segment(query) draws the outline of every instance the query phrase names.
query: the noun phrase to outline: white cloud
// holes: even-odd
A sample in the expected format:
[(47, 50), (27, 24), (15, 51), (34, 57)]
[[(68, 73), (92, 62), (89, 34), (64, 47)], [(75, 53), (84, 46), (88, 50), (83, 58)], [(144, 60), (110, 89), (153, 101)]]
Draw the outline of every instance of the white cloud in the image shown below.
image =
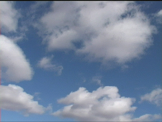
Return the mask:
[(161, 17), (162, 17), (162, 10), (161, 10), (156, 14)]
[(38, 9), (42, 9), (40, 8), (45, 5), (50, 1), (35, 1), (34, 4), (33, 3), (30, 7), (31, 11), (29, 12), (35, 13)]
[(98, 85), (103, 86), (103, 85), (101, 81), (101, 76), (96, 76), (92, 78), (92, 81), (97, 83)]
[(19, 82), (25, 80), (31, 80), (33, 73), (31, 66), (30, 68), (29, 60), (28, 62), (22, 50), (10, 39), (2, 35), (0, 35), (0, 46), (1, 44), (0, 51), (1, 58), (2, 74), (3, 74), (2, 77), (9, 81)]
[(141, 101), (148, 101), (152, 103), (157, 105), (158, 106), (162, 106), (162, 89), (158, 88), (154, 90), (150, 93), (148, 93), (144, 95), (141, 97)]
[(14, 2), (8, 1), (0, 1), (0, 12), (1, 20), (0, 18), (1, 27), (1, 31), (8, 31), (6, 32), (10, 31), (14, 31), (15, 32), (17, 28), (19, 15), (18, 11), (14, 8)]
[[(19, 20), (19, 19), (23, 17), (21, 14), (21, 12), (15, 8), (15, 6), (16, 2), (10, 1), (0, 1), (0, 12), (1, 20), (0, 18), (1, 28), (1, 32), (2, 32), (9, 36), (8, 37), (12, 38), (12, 41), (17, 42), (25, 39), (23, 38), (26, 38), (25, 33), (27, 30), (27, 26), (25, 22), (24, 24), (21, 20), (20, 23)], [(12, 34), (9, 33), (11, 32)], [(18, 21), (19, 23), (18, 25)]]
[(158, 114), (153, 115), (149, 114), (146, 114), (137, 118), (133, 118), (133, 113), (136, 109), (137, 108), (131, 105), (134, 103), (135, 99), (131, 98), (123, 97), (119, 95), (117, 87), (111, 86), (106, 86), (104, 87), (100, 87), (96, 90), (91, 92), (87, 91), (84, 87), (80, 87), (77, 91), (71, 93), (65, 97), (58, 100), (58, 102), (62, 104), (67, 104), (64, 108), (52, 113), (52, 115), (65, 118), (69, 118), (74, 119), (74, 120), (83, 122), (84, 121), (108, 121), (106, 120), (113, 121), (135, 121), (156, 120), (161, 118), (162, 117)]
[(39, 12), (41, 12), (42, 15), (44, 11), (45, 13), (46, 9), (48, 9), (47, 5), (49, 5), (47, 4), (51, 2), (49, 1), (35, 1), (33, 2), (32, 2), (30, 6), (29, 5), (28, 10), (31, 10), (26, 13), (27, 18), (30, 18), (28, 20), (28, 24), (33, 25), (31, 26), (35, 26), (36, 23), (34, 23), (35, 19), (39, 16), (40, 16)]
[(45, 108), (41, 105), (38, 104), (38, 102), (33, 100), (34, 97), (32, 95), (28, 94), (25, 92), (24, 92), (23, 88), (20, 87), (20, 86), (8, 84), (10, 85), (6, 86), (1, 85), (0, 88), (0, 108), (2, 109), (14, 111), (21, 112), (25, 115), (34, 114), (43, 114), (45, 112)]
[(161, 10), (154, 15), (157, 17), (157, 21), (160, 23), (162, 23), (162, 10)]
[(140, 121), (138, 122), (147, 121), (154, 121), (158, 119), (162, 119), (162, 116), (158, 114), (150, 115), (152, 114), (147, 114), (143, 115), (138, 118), (133, 119), (134, 122)]
[[(145, 49), (149, 47), (152, 43), (151, 37), (155, 30), (154, 26), (151, 26), (148, 19), (145, 14), (140, 11), (138, 6), (133, 2), (124, 1), (126, 2), (105, 1), (85, 2), (84, 1), (60, 2), (55, 1), (51, 7), (51, 11), (46, 14), (40, 19), (41, 25), (43, 25), (44, 29), (42, 29), (46, 35), (44, 38), (47, 42), (49, 50), (58, 50), (71, 49), (75, 50), (77, 54), (84, 54), (88, 60), (106, 62), (110, 61), (114, 61), (120, 64), (123, 64), (132, 60), (133, 59), (138, 58), (144, 53)], [(73, 42), (81, 42), (82, 48), (77, 48)]]
[(15, 43), (24, 39), (25, 35), (21, 34), (19, 36), (15, 36), (11, 37), (10, 35), (10, 38), (12, 38), (12, 41), (15, 42)]
[(49, 104), (46, 109), (47, 112), (48, 110), (49, 114), (51, 114), (53, 110), (52, 105), (53, 104)]
[(105, 87), (101, 87), (91, 93), (86, 90), (85, 88), (81, 87), (78, 91), (72, 92), (64, 98), (63, 98), (58, 101), (60, 103), (67, 104), (69, 105), (65, 106), (62, 110), (59, 110), (53, 113), (53, 115), (76, 119), (76, 120), (81, 121), (103, 121), (108, 120), (123, 121), (130, 120), (130, 117), (132, 116), (127, 115), (127, 112), (131, 112), (135, 110), (137, 108), (135, 107), (131, 107), (134, 101), (134, 99), (124, 97), (120, 97), (119, 93), (118, 95), (118, 89), (115, 87), (111, 86), (107, 86)]
[(39, 67), (44, 69), (47, 70), (55, 71), (59, 74), (57, 75), (61, 75), (63, 68), (63, 66), (52, 64), (51, 61), (53, 57), (43, 57), (38, 63), (38, 65)]

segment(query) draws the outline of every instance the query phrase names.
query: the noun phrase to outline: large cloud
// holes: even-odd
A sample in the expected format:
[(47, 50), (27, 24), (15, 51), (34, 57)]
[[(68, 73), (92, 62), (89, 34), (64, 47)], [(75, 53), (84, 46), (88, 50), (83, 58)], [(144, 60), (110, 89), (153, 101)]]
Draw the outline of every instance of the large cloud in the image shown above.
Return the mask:
[(8, 31), (6, 32), (11, 31), (16, 31), (18, 22), (19, 15), (18, 11), (14, 8), (14, 3), (10, 1), (0, 1), (0, 16), (1, 20), (0, 18), (1, 27), (1, 31)]
[(106, 120), (113, 121), (131, 121), (136, 120), (134, 121), (147, 120), (155, 120), (160, 118), (160, 115), (157, 114), (153, 115), (148, 114), (144, 115), (139, 118), (133, 118), (133, 116), (132, 112), (135, 111), (136, 107), (132, 106), (132, 105), (135, 100), (135, 99), (132, 98), (122, 97), (119, 95), (117, 87), (111, 86), (107, 86), (103, 87), (99, 87), (96, 91), (90, 92), (89, 92), (84, 88), (82, 87), (77, 90), (78, 91), (72, 92), (64, 98), (59, 99), (58, 102), (64, 104), (68, 104), (64, 108), (53, 113), (54, 116), (57, 116), (66, 118), (70, 118), (74, 119), (78, 121), (108, 121)]
[(158, 88), (156, 89), (155, 89), (151, 92), (146, 94), (141, 97), (141, 101), (148, 101), (152, 103), (157, 105), (158, 106), (162, 106), (162, 89)]
[(54, 64), (53, 65), (51, 61), (53, 57), (54, 56), (50, 57), (44, 57), (38, 62), (38, 66), (41, 68), (46, 69), (44, 70), (49, 70), (54, 71), (58, 73), (58, 75), (61, 75), (63, 68), (63, 66)]
[(28, 61), (27, 60), (22, 50), (10, 39), (2, 35), (0, 35), (0, 51), (1, 61), (2, 73), (2, 77), (9, 81), (12, 81), (19, 82), (23, 80), (31, 80), (33, 73), (33, 72)]
[[(113, 60), (118, 63), (121, 64), (128, 62), (135, 58), (139, 58), (143, 54), (145, 49), (150, 46), (152, 42), (151, 37), (155, 29), (154, 27), (150, 25), (149, 21), (145, 14), (140, 11), (138, 6), (133, 2), (114, 2), (116, 1), (110, 2), (101, 2), (97, 1), (93, 2), (85, 2), (81, 1), (77, 2), (59, 2), (55, 1), (51, 7), (51, 11), (46, 14), (42, 17), (40, 21), (44, 28), (44, 33), (47, 34), (44, 39), (47, 41), (48, 49), (51, 50), (58, 50), (71, 49), (75, 50), (78, 54), (84, 54), (89, 60), (105, 62), (111, 61)], [(81, 48), (76, 47), (76, 42), (80, 42)]]
[(34, 97), (32, 95), (28, 94), (25, 92), (24, 92), (23, 88), (20, 87), (20, 86), (8, 84), (10, 85), (6, 86), (1, 85), (0, 88), (0, 108), (2, 109), (14, 111), (18, 111), (23, 113), (24, 115), (35, 114), (43, 114), (45, 112), (45, 108), (42, 106), (38, 104), (38, 102), (33, 100)]

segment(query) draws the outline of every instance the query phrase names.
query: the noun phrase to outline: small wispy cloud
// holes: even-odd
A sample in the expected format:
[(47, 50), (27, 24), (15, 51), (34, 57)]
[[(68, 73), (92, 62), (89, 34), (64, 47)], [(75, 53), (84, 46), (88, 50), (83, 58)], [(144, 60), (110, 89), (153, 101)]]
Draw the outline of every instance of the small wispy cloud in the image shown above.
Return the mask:
[(156, 89), (153, 90), (153, 91), (142, 96), (141, 97), (141, 101), (139, 102), (147, 101), (152, 102), (150, 103), (154, 104), (158, 106), (161, 106), (162, 104), (162, 89), (158, 88)]
[(100, 86), (104, 86), (103, 85), (101, 81), (101, 78), (103, 77), (100, 76), (94, 76), (92, 79), (92, 81), (96, 83)]
[(158, 22), (162, 24), (162, 9), (155, 14), (155, 15), (157, 19)]
[(38, 67), (42, 68), (49, 71), (54, 71), (58, 73), (58, 75), (61, 75), (62, 74), (63, 66), (55, 64), (52, 63), (53, 56), (49, 57), (44, 57), (39, 61), (37, 65), (38, 65)]

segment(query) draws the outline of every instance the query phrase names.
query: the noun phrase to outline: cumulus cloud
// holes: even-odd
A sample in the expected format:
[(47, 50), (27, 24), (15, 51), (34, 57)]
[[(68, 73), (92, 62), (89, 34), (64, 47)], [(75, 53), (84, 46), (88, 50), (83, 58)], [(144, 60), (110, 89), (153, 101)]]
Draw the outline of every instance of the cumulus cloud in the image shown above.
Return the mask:
[(53, 56), (51, 57), (44, 57), (38, 62), (38, 66), (41, 68), (46, 69), (44, 70), (49, 70), (54, 71), (58, 73), (58, 75), (61, 75), (63, 68), (63, 66), (52, 64), (51, 59), (52, 61)]
[(58, 100), (58, 102), (62, 104), (67, 104), (64, 108), (52, 113), (52, 115), (61, 117), (66, 118), (71, 118), (77, 121), (83, 122), (84, 121), (108, 121), (106, 120), (113, 121), (140, 121), (155, 120), (160, 119), (161, 116), (158, 114), (153, 115), (149, 114), (146, 114), (137, 118), (133, 118), (133, 113), (136, 109), (137, 108), (131, 105), (135, 102), (135, 99), (131, 98), (123, 97), (118, 93), (118, 88), (114, 86), (106, 86), (104, 87), (99, 87), (98, 89), (91, 92), (87, 91), (84, 87), (80, 87), (77, 91), (71, 93), (65, 97)]
[(8, 31), (6, 32), (10, 31), (14, 31), (15, 32), (17, 28), (19, 15), (18, 11), (14, 8), (14, 2), (8, 1), (0, 1), (0, 12), (1, 20), (0, 18), (1, 27), (1, 31), (6, 31), (4, 32)]
[[(43, 28), (45, 35), (44, 39), (46, 40), (47, 44), (49, 50), (59, 50), (70, 49), (74, 50), (78, 54), (84, 55), (88, 60), (104, 62), (114, 61), (120, 64), (123, 64), (132, 60), (133, 59), (138, 58), (144, 53), (145, 49), (149, 47), (152, 43), (151, 37), (155, 30), (154, 26), (150, 25), (149, 20), (144, 13), (142, 13), (138, 6), (134, 2), (124, 1), (120, 2), (110, 1), (93, 1), (95, 2), (75, 1), (68, 2), (60, 1), (56, 1), (51, 5), (51, 10), (40, 19), (40, 22)], [(80, 42), (80, 48), (76, 47), (76, 42)]]
[(65, 106), (62, 110), (59, 110), (53, 113), (53, 115), (58, 116), (60, 116), (68, 118), (72, 118), (79, 121), (104, 121), (108, 120), (123, 121), (130, 120), (131, 116), (126, 113), (128, 112), (132, 112), (137, 108), (130, 106), (133, 104), (134, 100), (134, 99), (124, 97), (120, 97), (119, 93), (118, 95), (118, 90), (116, 87), (110, 86), (104, 86), (106, 87), (101, 87), (91, 93), (86, 90), (86, 89), (82, 87), (78, 90), (74, 92), (72, 92), (64, 98), (62, 98), (57, 102), (69, 105)]
[(158, 88), (156, 89), (151, 92), (146, 94), (141, 97), (141, 101), (148, 101), (152, 103), (157, 105), (158, 106), (162, 106), (162, 89)]
[(10, 85), (6, 86), (1, 85), (0, 88), (0, 108), (3, 109), (7, 110), (16, 111), (23, 113), (24, 115), (35, 114), (43, 114), (45, 112), (45, 108), (41, 105), (38, 104), (38, 102), (33, 100), (34, 97), (32, 95), (28, 94), (25, 92), (24, 92), (23, 88), (20, 87), (20, 86), (9, 84)]
[(12, 41), (17, 42), (25, 39), (26, 38), (25, 33), (27, 30), (27, 25), (25, 24), (21, 21), (19, 23), (19, 19), (23, 17), (21, 12), (15, 8), (15, 6), (16, 2), (10, 1), (0, 1), (0, 12), (1, 20), (0, 18), (1, 28), (1, 32), (8, 36), (8, 37), (12, 38)]
[(0, 51), (1, 59), (2, 75), (3, 73), (2, 78), (4, 78), (9, 81), (19, 82), (25, 80), (31, 80), (33, 73), (32, 68), (30, 66), (29, 62), (26, 58), (22, 50), (10, 39), (2, 35), (0, 35), (0, 46), (1, 44)]

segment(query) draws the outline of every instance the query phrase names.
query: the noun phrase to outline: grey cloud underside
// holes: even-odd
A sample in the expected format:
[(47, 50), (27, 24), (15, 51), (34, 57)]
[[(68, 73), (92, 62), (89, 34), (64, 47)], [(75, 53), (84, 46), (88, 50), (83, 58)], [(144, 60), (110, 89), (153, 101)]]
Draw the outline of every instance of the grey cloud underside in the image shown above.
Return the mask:
[[(98, 61), (103, 62), (114, 61), (120, 64), (123, 64), (132, 60), (132, 59), (139, 58), (152, 43), (152, 38), (151, 40), (152, 35), (156, 30), (154, 26), (150, 25), (149, 20), (144, 13), (142, 13), (137, 5), (133, 2), (117, 2), (113, 1), (113, 2), (108, 1), (102, 2), (97, 1), (93, 2), (87, 2), (83, 1), (75, 2), (74, 1), (70, 2), (57, 2), (57, 1), (52, 4), (51, 8), (52, 10), (43, 16), (40, 20), (40, 22), (45, 30), (46, 36), (43, 37), (46, 41), (47, 46), (50, 51), (55, 50), (63, 50), (67, 49), (74, 50), (78, 54), (85, 55), (86, 58), (93, 61)], [(81, 48), (79, 48), (74, 44), (78, 42), (81, 43)]]

